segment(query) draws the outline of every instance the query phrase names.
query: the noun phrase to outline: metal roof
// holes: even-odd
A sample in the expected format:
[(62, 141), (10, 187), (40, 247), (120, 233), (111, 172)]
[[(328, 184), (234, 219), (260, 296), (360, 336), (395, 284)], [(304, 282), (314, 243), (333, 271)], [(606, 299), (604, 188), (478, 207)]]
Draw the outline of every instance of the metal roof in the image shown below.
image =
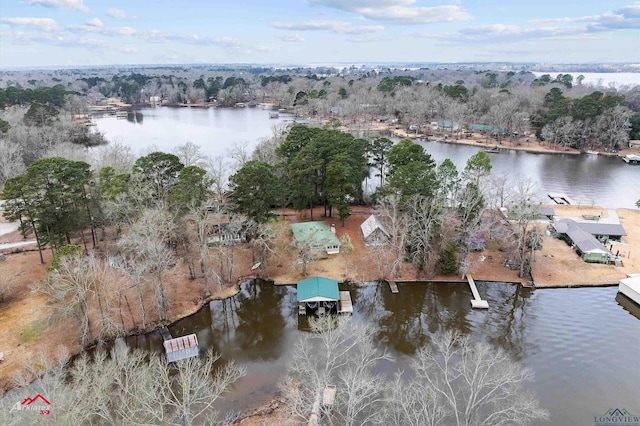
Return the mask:
[(622, 236), (628, 235), (621, 224), (602, 223), (594, 222), (577, 222), (576, 224), (582, 229), (594, 235)]
[(626, 236), (627, 234), (621, 224), (590, 222), (577, 222), (571, 219), (558, 219), (553, 224), (553, 226), (558, 233), (567, 233), (568, 228), (574, 225), (587, 232), (593, 235), (622, 236)]
[(553, 208), (549, 207), (541, 207), (539, 208), (539, 212), (541, 215), (548, 216), (554, 216), (555, 214), (555, 212)]
[(340, 245), (340, 241), (325, 223), (318, 221), (313, 222), (295, 223), (291, 225), (295, 240), (301, 242), (308, 242), (317, 245)]
[(336, 301), (340, 299), (340, 297), (337, 280), (321, 277), (312, 277), (310, 278), (298, 281), (297, 286), (297, 299), (299, 302), (304, 301)]
[(578, 226), (579, 224), (574, 222), (568, 226), (566, 233), (572, 241), (579, 249), (583, 253), (605, 253), (610, 254), (610, 251), (591, 234)]
[(390, 235), (385, 226), (378, 220), (376, 216), (372, 214), (361, 224), (361, 228), (363, 235), (365, 239), (369, 237), (376, 229), (380, 229), (383, 234), (389, 239)]

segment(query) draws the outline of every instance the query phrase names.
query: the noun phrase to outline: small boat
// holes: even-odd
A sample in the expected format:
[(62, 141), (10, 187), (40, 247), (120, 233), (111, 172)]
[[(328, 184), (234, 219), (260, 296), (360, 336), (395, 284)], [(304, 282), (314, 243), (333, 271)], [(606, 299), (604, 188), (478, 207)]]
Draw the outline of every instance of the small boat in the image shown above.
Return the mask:
[(271, 119), (275, 119), (279, 118), (279, 113), (277, 112), (270, 112), (269, 114), (269, 118)]
[(585, 154), (592, 155), (599, 155), (599, 152), (598, 151), (588, 150), (583, 152), (585, 152)]
[(500, 153), (501, 151), (501, 149), (496, 146), (493, 147), (484, 149), (485, 152), (490, 153)]

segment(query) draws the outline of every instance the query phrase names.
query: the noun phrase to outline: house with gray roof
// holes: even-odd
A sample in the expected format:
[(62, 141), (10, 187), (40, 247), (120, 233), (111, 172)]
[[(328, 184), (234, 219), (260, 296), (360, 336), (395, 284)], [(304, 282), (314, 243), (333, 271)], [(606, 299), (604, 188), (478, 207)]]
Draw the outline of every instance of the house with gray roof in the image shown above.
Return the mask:
[(579, 224), (575, 223), (569, 225), (565, 234), (568, 239), (581, 257), (585, 262), (596, 263), (608, 263), (611, 252), (599, 241), (591, 234), (577, 225)]
[(552, 225), (556, 231), (561, 234), (564, 234), (570, 225), (575, 225), (592, 235), (598, 240), (605, 242), (609, 240), (620, 241), (622, 237), (628, 235), (621, 224), (598, 222), (577, 222), (571, 219), (565, 218), (556, 220)]
[(390, 239), (390, 235), (384, 224), (381, 223), (376, 216), (372, 214), (360, 225), (364, 240), (366, 246), (371, 246), (387, 245)]
[(611, 252), (600, 242), (598, 238), (589, 231), (594, 229), (600, 232), (609, 230), (615, 232), (619, 232), (618, 228), (592, 227), (589, 225), (607, 225), (612, 226), (612, 224), (604, 224), (577, 222), (571, 219), (559, 219), (551, 225), (559, 235), (560, 233), (566, 241), (574, 248), (585, 262), (596, 263), (608, 263), (613, 256)]

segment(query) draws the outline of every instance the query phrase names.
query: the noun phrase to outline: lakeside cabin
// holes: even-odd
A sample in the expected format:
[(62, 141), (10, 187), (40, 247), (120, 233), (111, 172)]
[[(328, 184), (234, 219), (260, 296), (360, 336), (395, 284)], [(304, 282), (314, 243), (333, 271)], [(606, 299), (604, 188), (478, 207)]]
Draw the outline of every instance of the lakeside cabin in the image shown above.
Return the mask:
[(366, 246), (379, 246), (388, 244), (390, 239), (390, 234), (384, 225), (380, 222), (376, 216), (372, 214), (361, 224), (361, 229), (363, 236), (364, 242)]
[(330, 313), (347, 313), (351, 314), (353, 310), (351, 297), (349, 291), (339, 291), (337, 280), (317, 276), (301, 280), (297, 282), (297, 299), (299, 307), (299, 315), (306, 315), (309, 313), (315, 313), (318, 315), (322, 315)]
[(305, 246), (309, 245), (312, 250), (321, 251), (325, 250), (327, 254), (338, 254), (340, 251), (340, 242), (335, 233), (335, 228), (330, 229), (325, 223), (318, 221), (313, 222), (295, 223), (291, 225), (291, 227), (296, 245)]

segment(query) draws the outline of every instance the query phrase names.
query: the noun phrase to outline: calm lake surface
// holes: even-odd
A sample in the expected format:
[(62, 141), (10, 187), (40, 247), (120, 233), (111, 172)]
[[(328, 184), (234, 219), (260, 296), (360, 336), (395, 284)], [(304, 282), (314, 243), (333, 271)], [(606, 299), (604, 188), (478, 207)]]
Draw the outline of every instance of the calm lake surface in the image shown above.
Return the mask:
[[(281, 114), (278, 119), (269, 119), (269, 111), (258, 108), (241, 108), (237, 109), (223, 108), (178, 108), (159, 107), (143, 109), (129, 115), (129, 119), (117, 119), (113, 116), (96, 117), (97, 129), (105, 134), (108, 141), (121, 141), (133, 148), (134, 152), (142, 153), (152, 147), (170, 153), (175, 147), (191, 142), (199, 145), (204, 153), (213, 157), (227, 156), (235, 144), (247, 143), (247, 148), (250, 153), (260, 140), (271, 136), (273, 126), (278, 125), (291, 118)], [(551, 192), (564, 193), (580, 204), (599, 204), (606, 208), (636, 208), (634, 202), (640, 198), (640, 167), (628, 165), (618, 158), (601, 156), (558, 154), (536, 154), (511, 150), (496, 154), (490, 154), (494, 173), (500, 175), (529, 177), (538, 183), (540, 200), (551, 202), (546, 195)], [(451, 159), (459, 169), (463, 168), (468, 158), (478, 152), (479, 147), (433, 142), (420, 142), (438, 163), (447, 158)]]
[[(477, 283), (480, 294), (490, 305), (489, 311), (472, 310), (470, 304), (471, 292), (466, 284), (400, 283), (398, 294), (392, 294), (386, 285), (372, 284), (364, 288), (342, 287), (351, 291), (354, 304), (353, 320), (375, 327), (379, 343), (394, 355), (395, 362), (388, 370), (405, 369), (417, 348), (428, 343), (433, 336), (446, 330), (455, 330), (505, 350), (517, 361), (534, 370), (537, 380), (529, 386), (544, 407), (551, 412), (551, 420), (540, 425), (593, 425), (593, 417), (603, 413), (610, 407), (624, 407), (632, 413), (640, 412), (640, 308), (621, 295), (617, 295), (617, 287), (531, 290), (505, 283)], [(213, 347), (225, 359), (232, 359), (247, 367), (248, 374), (235, 385), (221, 406), (222, 410), (244, 410), (267, 400), (277, 391), (277, 384), (287, 369), (295, 341), (305, 333), (306, 318), (297, 316), (296, 288), (251, 281), (243, 284), (239, 294), (226, 300), (214, 301), (197, 313), (169, 327), (173, 336), (196, 333), (202, 348)], [(158, 333), (127, 338), (128, 344), (154, 351), (162, 351), (161, 338)]]

